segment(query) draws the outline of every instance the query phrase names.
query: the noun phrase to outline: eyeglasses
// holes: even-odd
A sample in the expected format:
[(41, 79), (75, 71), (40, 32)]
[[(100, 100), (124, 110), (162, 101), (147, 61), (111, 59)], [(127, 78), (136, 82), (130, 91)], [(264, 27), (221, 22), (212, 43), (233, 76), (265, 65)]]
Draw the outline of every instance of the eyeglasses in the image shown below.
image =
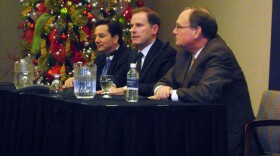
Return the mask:
[(177, 33), (179, 29), (192, 28), (194, 28), (194, 26), (175, 26)]

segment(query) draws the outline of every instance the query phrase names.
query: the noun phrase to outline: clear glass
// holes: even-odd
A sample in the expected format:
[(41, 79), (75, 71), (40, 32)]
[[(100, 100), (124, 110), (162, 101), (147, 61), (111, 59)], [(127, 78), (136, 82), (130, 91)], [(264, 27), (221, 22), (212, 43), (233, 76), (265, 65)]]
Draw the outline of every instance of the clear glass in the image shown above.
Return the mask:
[(74, 92), (77, 98), (80, 99), (91, 99), (95, 96), (96, 92), (96, 78), (97, 66), (93, 63), (86, 63), (84, 66), (82, 62), (78, 62), (74, 64)]
[(55, 97), (59, 97), (62, 96), (62, 90), (63, 92), (62, 86), (61, 79), (60, 81), (61, 74), (53, 74), (54, 78), (51, 84), (50, 88), (50, 92), (51, 96)]
[(113, 85), (113, 76), (111, 75), (101, 75), (100, 78), (100, 85), (103, 91), (104, 91), (104, 95), (101, 97), (106, 98), (111, 98), (110, 94), (109, 96), (109, 91), (110, 91)]

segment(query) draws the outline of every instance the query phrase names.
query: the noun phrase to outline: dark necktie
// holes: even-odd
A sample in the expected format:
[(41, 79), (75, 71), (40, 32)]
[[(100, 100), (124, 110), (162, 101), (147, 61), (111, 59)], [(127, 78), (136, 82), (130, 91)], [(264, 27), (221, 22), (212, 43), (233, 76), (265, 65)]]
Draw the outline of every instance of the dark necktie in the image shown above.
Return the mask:
[(106, 64), (103, 69), (102, 74), (102, 75), (106, 75), (110, 65), (111, 61), (111, 59), (107, 57), (106, 60)]
[(136, 70), (139, 74), (140, 73), (142, 64), (142, 57), (144, 56), (142, 52), (138, 52), (136, 59)]

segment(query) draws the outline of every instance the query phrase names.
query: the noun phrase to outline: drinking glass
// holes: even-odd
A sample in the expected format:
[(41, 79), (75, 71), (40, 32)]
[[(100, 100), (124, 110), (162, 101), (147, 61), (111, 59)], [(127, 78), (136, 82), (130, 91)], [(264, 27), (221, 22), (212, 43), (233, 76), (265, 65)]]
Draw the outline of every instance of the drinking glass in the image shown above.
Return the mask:
[(106, 98), (111, 98), (110, 94), (109, 96), (109, 91), (110, 91), (113, 85), (113, 76), (111, 75), (101, 75), (100, 78), (100, 85), (103, 91), (104, 91), (104, 95), (101, 97)]
[(60, 79), (61, 75), (62, 74), (53, 74), (54, 78), (51, 84), (50, 90), (51, 96), (56, 97), (60, 97), (62, 94), (62, 90), (63, 92), (62, 88), (62, 84)]

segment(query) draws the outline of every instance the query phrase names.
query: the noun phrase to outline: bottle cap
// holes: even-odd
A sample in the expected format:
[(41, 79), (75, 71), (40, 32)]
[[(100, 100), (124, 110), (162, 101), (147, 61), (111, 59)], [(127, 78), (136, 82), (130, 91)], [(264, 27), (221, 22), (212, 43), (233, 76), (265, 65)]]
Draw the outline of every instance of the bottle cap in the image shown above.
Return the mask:
[(131, 63), (130, 66), (130, 68), (135, 68), (136, 67), (136, 63)]

